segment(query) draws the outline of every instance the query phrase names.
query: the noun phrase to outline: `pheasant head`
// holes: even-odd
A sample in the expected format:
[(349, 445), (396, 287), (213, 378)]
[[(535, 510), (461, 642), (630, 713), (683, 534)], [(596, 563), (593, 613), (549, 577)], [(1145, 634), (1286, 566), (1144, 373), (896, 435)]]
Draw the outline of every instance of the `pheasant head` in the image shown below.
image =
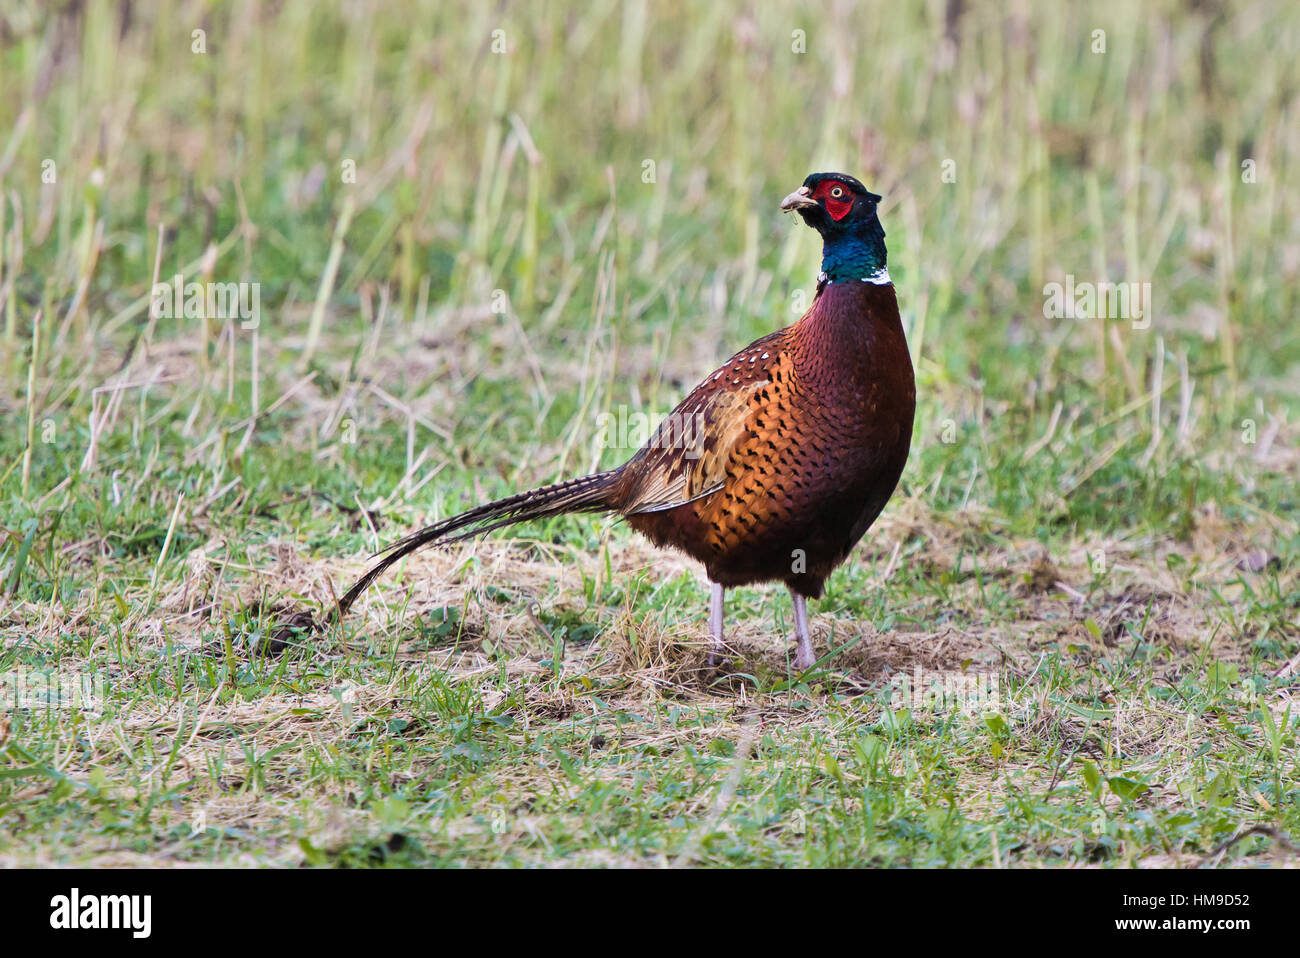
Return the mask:
[(855, 178), (842, 173), (816, 173), (808, 176), (801, 187), (781, 201), (781, 210), (798, 212), (808, 225), (820, 233), (824, 242), (821, 280), (826, 283), (861, 281), (881, 284), (890, 283), (886, 266), (885, 234), (877, 214), (877, 206), (882, 197), (869, 191)]

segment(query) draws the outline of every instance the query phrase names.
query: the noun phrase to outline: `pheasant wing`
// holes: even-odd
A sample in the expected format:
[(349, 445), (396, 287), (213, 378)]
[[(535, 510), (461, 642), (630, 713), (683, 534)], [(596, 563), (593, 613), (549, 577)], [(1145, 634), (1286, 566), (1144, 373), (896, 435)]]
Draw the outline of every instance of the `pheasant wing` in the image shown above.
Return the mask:
[(622, 471), (630, 477), (622, 510), (626, 515), (667, 510), (715, 493), (725, 485), (730, 455), (743, 438), (753, 430), (756, 413), (752, 400), (769, 383), (768, 368), (777, 361), (783, 330), (752, 343), (712, 374), (676, 407)]

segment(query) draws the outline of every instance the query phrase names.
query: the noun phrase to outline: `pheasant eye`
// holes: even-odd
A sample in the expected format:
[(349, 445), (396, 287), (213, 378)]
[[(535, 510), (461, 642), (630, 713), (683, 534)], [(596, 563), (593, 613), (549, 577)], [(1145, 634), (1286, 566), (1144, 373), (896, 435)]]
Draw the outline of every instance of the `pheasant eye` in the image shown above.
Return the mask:
[(831, 196), (835, 198), (840, 198), (843, 196), (844, 192), (843, 188), (836, 186), (831, 191)]

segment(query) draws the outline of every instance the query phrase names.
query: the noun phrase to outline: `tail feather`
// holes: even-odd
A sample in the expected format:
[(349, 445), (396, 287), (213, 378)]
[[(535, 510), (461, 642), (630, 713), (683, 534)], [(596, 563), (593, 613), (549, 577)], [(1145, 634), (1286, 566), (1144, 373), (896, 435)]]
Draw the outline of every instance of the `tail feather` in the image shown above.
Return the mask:
[(384, 557), (352, 586), (339, 602), (339, 613), (345, 615), (359, 595), (390, 567), (412, 552), (435, 542), (456, 542), (482, 535), (503, 527), (524, 521), (572, 513), (609, 511), (614, 507), (611, 491), (619, 476), (619, 470), (612, 470), (539, 488), (488, 503), (413, 532), (377, 553)]

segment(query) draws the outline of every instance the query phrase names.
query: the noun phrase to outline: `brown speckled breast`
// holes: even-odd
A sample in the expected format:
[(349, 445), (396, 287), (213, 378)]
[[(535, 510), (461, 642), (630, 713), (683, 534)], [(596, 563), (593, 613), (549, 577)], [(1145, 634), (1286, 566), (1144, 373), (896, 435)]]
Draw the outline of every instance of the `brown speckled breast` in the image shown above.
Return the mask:
[(892, 286), (850, 282), (826, 285), (800, 322), (759, 340), (739, 352), (687, 396), (670, 417), (680, 435), (699, 437), (695, 444), (666, 441), (671, 435), (659, 433), (626, 465), (618, 493), (629, 523), (657, 544), (679, 548), (705, 564), (710, 579), (728, 587), (778, 579), (810, 598), (820, 597), (825, 579), (874, 521), (895, 488), (908, 455), (915, 405), (914, 377)]

